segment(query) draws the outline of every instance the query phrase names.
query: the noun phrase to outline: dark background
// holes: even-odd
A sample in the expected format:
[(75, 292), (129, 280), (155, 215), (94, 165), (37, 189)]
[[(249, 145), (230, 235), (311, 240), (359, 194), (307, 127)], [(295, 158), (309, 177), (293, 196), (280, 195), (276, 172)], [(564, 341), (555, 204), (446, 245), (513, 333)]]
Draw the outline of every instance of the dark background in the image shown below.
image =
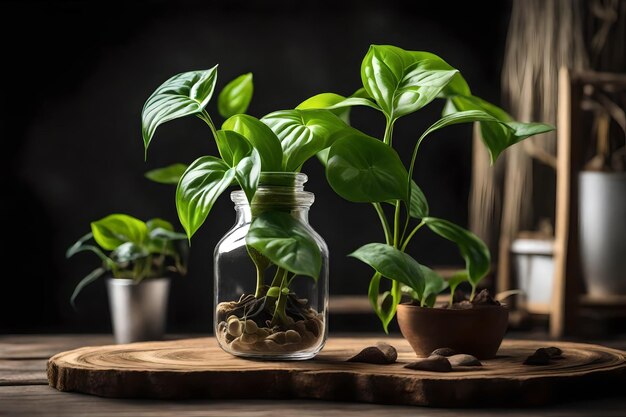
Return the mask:
[[(103, 280), (87, 288), (78, 299), (76, 312), (68, 303), (74, 285), (99, 262), (88, 253), (66, 261), (64, 250), (89, 230), (89, 222), (115, 212), (124, 212), (140, 218), (163, 217), (177, 224), (173, 188), (144, 180), (144, 171), (175, 162), (190, 162), (203, 154), (217, 154), (205, 124), (193, 117), (168, 123), (158, 129), (147, 160), (144, 164), (139, 115), (145, 99), (162, 82), (176, 73), (220, 65), (217, 92), (233, 77), (248, 71), (254, 72), (255, 94), (248, 113), (258, 117), (275, 110), (290, 108), (314, 94), (327, 91), (349, 95), (360, 86), (359, 65), (370, 43), (391, 44), (408, 49), (434, 51), (463, 72), (475, 94), (499, 103), (499, 76), (510, 7), (509, 1), (481, 1), (478, 15), (475, 2), (368, 1), (227, 1), (221, 2), (110, 1), (0, 2), (0, 32), (2, 71), (0, 130), (4, 160), (2, 168), (3, 273), (0, 288), (0, 332), (55, 331), (110, 331), (108, 308)], [(368, 205), (354, 205), (333, 194), (317, 161), (311, 160), (303, 170), (310, 178), (306, 188), (317, 195), (309, 219), (331, 248), (330, 291), (334, 294), (366, 294), (370, 268), (344, 255), (365, 243), (383, 239), (376, 216)], [(462, 125), (432, 136), (421, 149), (415, 177), (429, 199), (432, 214), (466, 225), (471, 166), (471, 128)], [(173, 281), (168, 327), (171, 332), (210, 332), (212, 311), (212, 248), (235, 220), (232, 204), (225, 193), (193, 241), (189, 276)], [(437, 102), (416, 114), (403, 119), (396, 125), (394, 145), (406, 162), (416, 138), (439, 114), (442, 103)], [(426, 232), (412, 242), (409, 252), (426, 265), (462, 264), (456, 248)], [(382, 136), (384, 118), (370, 109), (359, 108), (353, 111), (353, 124), (375, 136)], [(214, 99), (207, 108), (218, 121)]]

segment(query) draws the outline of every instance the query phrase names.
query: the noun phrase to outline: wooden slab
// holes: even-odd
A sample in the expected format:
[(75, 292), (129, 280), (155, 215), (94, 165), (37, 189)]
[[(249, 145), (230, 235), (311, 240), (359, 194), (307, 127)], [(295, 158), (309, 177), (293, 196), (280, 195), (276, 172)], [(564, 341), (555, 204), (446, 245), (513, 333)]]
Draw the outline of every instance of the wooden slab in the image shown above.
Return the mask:
[[(415, 355), (404, 339), (384, 339), (398, 349), (398, 363), (390, 365), (374, 365), (344, 362), (349, 356), (382, 339), (331, 338), (323, 351), (314, 360), (299, 362), (269, 362), (240, 359), (223, 352), (212, 337), (163, 342), (154, 342), (82, 348), (54, 355), (48, 362), (48, 384), (62, 391), (74, 391), (107, 397), (176, 399), (185, 398), (228, 399), (285, 399), (302, 398), (338, 401), (357, 401), (387, 404), (422, 405), (446, 407), (477, 406), (534, 406), (566, 399), (580, 399), (608, 392), (611, 388), (620, 389), (626, 381), (626, 353), (597, 345), (560, 342), (524, 341), (505, 341), (496, 359), (484, 361), (482, 368), (467, 368), (449, 373), (439, 373), (408, 370), (402, 365), (415, 360)], [(536, 348), (556, 345), (564, 351), (564, 358), (546, 366), (530, 366), (521, 364)]]

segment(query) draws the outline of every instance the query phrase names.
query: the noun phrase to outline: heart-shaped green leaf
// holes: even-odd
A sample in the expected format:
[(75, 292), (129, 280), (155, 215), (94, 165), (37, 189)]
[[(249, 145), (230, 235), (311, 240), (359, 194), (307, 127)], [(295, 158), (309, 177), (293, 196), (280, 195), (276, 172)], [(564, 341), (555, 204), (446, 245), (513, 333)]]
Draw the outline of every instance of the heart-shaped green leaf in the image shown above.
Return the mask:
[(357, 131), (352, 130), (337, 141), (331, 146), (327, 161), (326, 174), (329, 183), (335, 192), (345, 199), (355, 202), (382, 202), (390, 200), (406, 200), (407, 194), (407, 173), (397, 153), (390, 147), (378, 140), (365, 135)]
[(238, 114), (225, 121), (221, 127), (225, 130), (230, 130), (238, 133), (242, 136), (258, 151), (262, 165), (262, 170), (266, 172), (273, 172), (282, 171), (282, 150), (280, 141), (269, 127), (257, 119), (248, 115)]
[(469, 281), (475, 286), (489, 271), (490, 267), (490, 253), (486, 245), (473, 233), (465, 229), (446, 220), (432, 217), (426, 217), (421, 220), (435, 233), (455, 243), (458, 247), (466, 263), (466, 268), (468, 272)]
[(231, 167), (237, 166), (240, 160), (249, 155), (253, 148), (246, 138), (236, 132), (227, 130), (218, 130), (216, 137), (216, 141), (221, 158), (222, 157), (223, 161)]
[(295, 274), (309, 276), (316, 280), (319, 276), (322, 264), (321, 253), (318, 245), (312, 236), (309, 228), (288, 213), (275, 211), (266, 211), (253, 220), (246, 237), (246, 243), (279, 267), (283, 268)]
[(241, 114), (246, 112), (253, 95), (253, 77), (252, 73), (248, 73), (239, 76), (227, 84), (218, 96), (218, 111), (223, 118), (228, 118), (236, 114)]
[[(364, 89), (360, 89), (352, 96), (347, 98), (334, 93), (323, 93), (312, 97), (299, 104), (295, 109), (327, 109), (331, 111), (339, 117), (346, 123), (349, 124), (349, 120), (350, 108), (354, 106), (365, 106), (373, 108), (380, 111), (380, 107), (368, 96)], [(359, 92), (363, 91), (362, 96), (357, 96)]]
[(145, 241), (148, 231), (146, 224), (140, 220), (125, 214), (113, 214), (90, 224), (95, 241), (105, 250), (113, 250), (122, 244), (128, 242), (132, 242), (137, 244), (141, 244)]
[(186, 72), (176, 75), (165, 82), (155, 90), (145, 103), (142, 112), (142, 134), (146, 152), (158, 126), (168, 121), (201, 112), (206, 106), (212, 97), (217, 77), (217, 66), (207, 70)]
[(481, 138), (489, 152), (493, 164), (502, 151), (526, 138), (537, 134), (544, 133), (554, 130), (553, 126), (542, 123), (528, 123), (516, 122), (503, 110), (498, 107), (475, 96), (453, 95), (444, 109), (448, 113), (427, 130), (422, 136), (447, 125), (474, 121), (480, 121)]
[(252, 148), (250, 154), (239, 161), (235, 169), (235, 173), (237, 181), (244, 192), (249, 202), (251, 202), (256, 192), (258, 185), (261, 172), (261, 162), (260, 157), (256, 149)]
[(419, 294), (423, 294), (425, 285), (424, 275), (419, 263), (409, 255), (389, 245), (381, 243), (371, 243), (363, 246), (347, 256), (356, 258), (369, 265), (383, 276), (409, 286)]
[[(322, 93), (309, 98), (297, 106), (296, 109), (306, 110), (311, 109), (329, 109), (334, 105), (343, 102), (346, 98), (343, 96), (333, 93)], [(330, 111), (347, 124), (350, 124), (349, 114), (350, 116), (350, 107), (339, 107)]]
[(193, 162), (182, 176), (176, 191), (176, 203), (179, 219), (190, 239), (193, 235), (204, 222), (213, 205), (217, 199), (231, 183), (235, 177), (235, 169), (228, 166), (225, 162), (218, 158), (210, 156), (204, 156)]
[(187, 169), (188, 165), (180, 163), (176, 163), (165, 167), (152, 170), (145, 173), (145, 177), (155, 182), (165, 184), (177, 184), (180, 178), (186, 169)]
[(262, 121), (269, 126), (279, 139), (281, 143), (283, 155), (283, 170), (290, 172), (298, 171), (303, 163), (323, 149), (329, 147), (339, 134), (350, 127), (328, 110), (300, 110), (294, 109), (275, 112), (263, 117)]
[(361, 65), (361, 78), (365, 89), (391, 121), (422, 108), (436, 98), (459, 72), (436, 55), (424, 52), (408, 51), (392, 46), (384, 45), (371, 45)]

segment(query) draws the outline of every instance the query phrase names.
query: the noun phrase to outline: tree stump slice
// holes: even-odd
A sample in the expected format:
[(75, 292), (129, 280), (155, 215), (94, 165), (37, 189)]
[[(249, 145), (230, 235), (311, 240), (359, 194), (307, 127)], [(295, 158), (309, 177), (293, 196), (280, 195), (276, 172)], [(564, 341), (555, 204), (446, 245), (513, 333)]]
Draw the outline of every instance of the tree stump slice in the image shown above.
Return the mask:
[[(73, 391), (106, 397), (176, 399), (200, 398), (207, 399), (312, 399), (445, 407), (490, 406), (538, 406), (563, 400), (587, 398), (619, 390), (626, 381), (626, 352), (596, 345), (562, 342), (504, 340), (496, 359), (483, 361), (483, 367), (456, 368), (453, 372), (441, 373), (404, 369), (405, 364), (416, 360), (416, 356), (404, 339), (383, 339), (398, 349), (398, 362), (390, 365), (380, 365), (346, 362), (348, 358), (367, 346), (373, 345), (382, 339), (344, 338), (330, 338), (324, 349), (315, 359), (307, 361), (279, 362), (248, 360), (231, 356), (220, 349), (213, 337), (172, 341), (140, 343), (81, 348), (55, 355), (48, 361), (48, 381), (51, 386), (61, 391)], [(543, 366), (522, 365), (523, 361), (539, 347), (556, 346), (563, 350), (563, 358)]]

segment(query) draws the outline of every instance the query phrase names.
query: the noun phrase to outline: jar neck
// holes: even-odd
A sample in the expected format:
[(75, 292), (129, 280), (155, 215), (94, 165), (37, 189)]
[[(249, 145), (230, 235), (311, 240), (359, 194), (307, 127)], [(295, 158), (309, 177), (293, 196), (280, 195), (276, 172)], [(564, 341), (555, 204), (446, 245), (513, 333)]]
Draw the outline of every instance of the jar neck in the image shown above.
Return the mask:
[(243, 191), (239, 190), (231, 192), (231, 198), (234, 203), (237, 216), (237, 224), (250, 223), (254, 218), (266, 211), (279, 211), (288, 212), (297, 219), (308, 224), (308, 211), (314, 200), (314, 193), (304, 191), (304, 184), (307, 180), (307, 175), (300, 173), (270, 172), (262, 172), (256, 192), (250, 205)]
[[(253, 220), (253, 211), (249, 205), (238, 205), (235, 207), (236, 215), (236, 221), (237, 225), (241, 225), (249, 223)], [(310, 209), (308, 208), (296, 208), (289, 210), (280, 210), (283, 211), (288, 211), (294, 218), (308, 225), (309, 221), (308, 214)], [(268, 210), (266, 207), (263, 211), (255, 211), (255, 216), (260, 215), (264, 211)]]

